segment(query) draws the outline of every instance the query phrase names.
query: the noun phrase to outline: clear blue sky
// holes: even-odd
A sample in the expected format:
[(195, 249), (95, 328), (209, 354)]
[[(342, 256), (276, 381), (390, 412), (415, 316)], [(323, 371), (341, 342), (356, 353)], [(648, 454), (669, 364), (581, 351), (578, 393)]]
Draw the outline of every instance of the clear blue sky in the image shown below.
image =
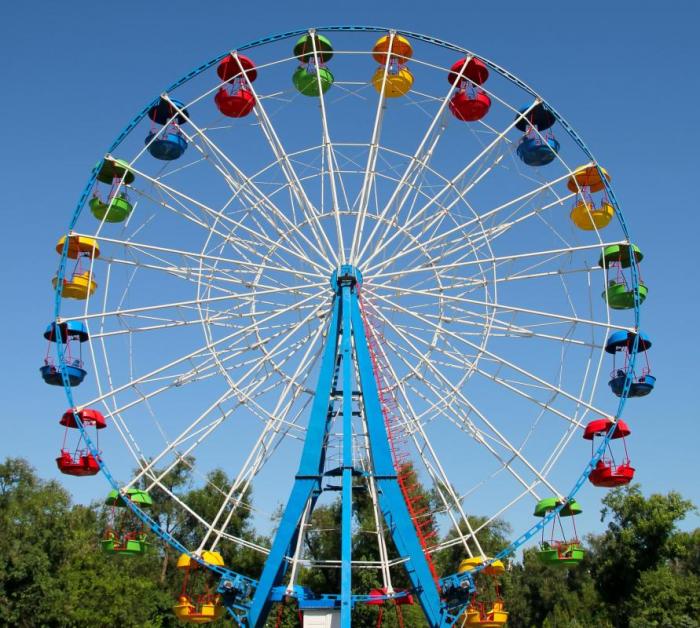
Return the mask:
[[(41, 334), (52, 313), (51, 278), (56, 267), (55, 241), (66, 225), (90, 169), (127, 121), (169, 83), (221, 52), (270, 33), (316, 25), (341, 24), (377, 24), (421, 32), (461, 44), (502, 65), (533, 86), (570, 121), (612, 175), (633, 239), (645, 250), (644, 277), (651, 293), (642, 310), (643, 326), (656, 343), (650, 355), (659, 385), (649, 398), (627, 405), (634, 433), (629, 446), (644, 492), (678, 490), (700, 505), (698, 450), (700, 414), (695, 396), (698, 374), (694, 345), (680, 341), (697, 328), (699, 300), (696, 262), (698, 151), (698, 65), (700, 54), (697, 32), (700, 10), (695, 2), (593, 1), (562, 8), (560, 2), (541, 2), (532, 16), (517, 2), (468, 3), (433, 0), (429, 3), (323, 2), (288, 3), (174, 2), (166, 3), (121, 2), (115, 5), (80, 1), (67, 2), (3, 3), (0, 13), (2, 144), (1, 150), (5, 242), (3, 258), (5, 357), (2, 363), (5, 387), (0, 456), (26, 456), (44, 477), (58, 477), (54, 461), (62, 437), (56, 422), (65, 405), (62, 391), (44, 386), (37, 373), (45, 348)], [(67, 484), (80, 500), (104, 494), (107, 484), (97, 478)], [(600, 492), (586, 487), (580, 501), (587, 507), (585, 531), (595, 531)]]

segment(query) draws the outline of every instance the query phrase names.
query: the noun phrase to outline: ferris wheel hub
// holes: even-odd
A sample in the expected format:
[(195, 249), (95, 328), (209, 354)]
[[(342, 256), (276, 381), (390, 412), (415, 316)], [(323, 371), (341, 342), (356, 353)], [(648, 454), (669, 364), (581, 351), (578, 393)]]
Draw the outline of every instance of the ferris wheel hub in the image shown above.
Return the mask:
[(330, 280), (331, 287), (339, 294), (343, 285), (348, 285), (353, 286), (362, 284), (363, 278), (362, 274), (358, 268), (352, 265), (345, 264), (333, 271)]

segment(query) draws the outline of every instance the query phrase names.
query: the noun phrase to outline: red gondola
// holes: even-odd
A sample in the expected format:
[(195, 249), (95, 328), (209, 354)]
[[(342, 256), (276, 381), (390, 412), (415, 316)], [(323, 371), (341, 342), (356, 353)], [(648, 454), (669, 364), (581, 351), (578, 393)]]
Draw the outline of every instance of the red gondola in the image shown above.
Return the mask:
[[(476, 57), (472, 57), (467, 64), (462, 74), (461, 80), (468, 80), (477, 85), (481, 85), (488, 79), (489, 73), (488, 69), (484, 63)], [(464, 64), (464, 58), (455, 62), (452, 66), (448, 75), (448, 81), (453, 84), (457, 84), (460, 71)]]
[[(385, 606), (391, 602), (387, 599), (388, 591), (384, 588), (381, 589), (375, 588), (370, 590), (369, 599), (366, 603), (373, 606), (379, 606), (379, 612), (376, 624), (377, 628), (379, 628), (385, 624), (383, 622)], [(401, 610), (401, 606), (406, 605), (414, 605), (414, 600), (413, 595), (404, 591), (395, 591), (395, 593), (406, 593), (391, 599), (395, 610), (396, 618), (399, 628), (404, 628), (405, 625), (403, 615)]]
[[(626, 485), (633, 479), (635, 470), (631, 465), (624, 438), (632, 433), (624, 421), (618, 420), (615, 424), (615, 429), (608, 444), (606, 453), (599, 461), (589, 475), (589, 480), (594, 486), (610, 488)], [(592, 442), (592, 450), (595, 450), (595, 439), (599, 437), (604, 438), (613, 426), (613, 421), (607, 417), (589, 422), (585, 429), (583, 438)], [(612, 440), (622, 439), (624, 451), (624, 458), (620, 464), (616, 464), (611, 445)]]
[[(460, 120), (469, 122), (481, 120), (491, 107), (491, 100), (487, 94), (481, 90), (477, 90), (468, 87), (461, 91), (456, 92), (450, 101), (449, 106), (451, 113)], [(468, 92), (471, 89), (472, 93)]]
[(215, 97), (215, 105), (224, 116), (237, 118), (246, 116), (254, 109), (256, 102), (255, 97), (250, 89), (250, 85), (257, 77), (254, 61), (242, 55), (228, 55), (222, 60), (217, 68), (217, 73), (221, 79), (228, 84), (220, 88)]
[(471, 122), (481, 120), (488, 112), (491, 105), (491, 98), (479, 87), (487, 80), (489, 73), (485, 64), (477, 58), (471, 58), (467, 63), (465, 58), (459, 60), (453, 64), (448, 75), (448, 81), (457, 87), (457, 90), (451, 99), (449, 105), (451, 113), (459, 120)]
[[(70, 449), (66, 447), (70, 429), (79, 429), (74, 410), (70, 409), (64, 413), (59, 423), (66, 428), (61, 454), (56, 460), (57, 466), (62, 473), (75, 476), (89, 476), (97, 474), (100, 469), (98, 460), (84, 443), (82, 432), (75, 447)], [(98, 443), (97, 431), (106, 428), (106, 422), (104, 416), (97, 410), (87, 408), (76, 412), (84, 428), (91, 427), (95, 428), (95, 443)]]
[[(366, 603), (369, 605), (383, 605), (388, 601), (386, 596), (388, 595), (387, 589), (374, 588), (370, 590), (369, 599)], [(400, 595), (390, 600), (397, 605), (414, 605), (414, 598), (409, 592), (404, 595)], [(402, 590), (400, 591), (395, 591), (395, 593), (406, 593)]]

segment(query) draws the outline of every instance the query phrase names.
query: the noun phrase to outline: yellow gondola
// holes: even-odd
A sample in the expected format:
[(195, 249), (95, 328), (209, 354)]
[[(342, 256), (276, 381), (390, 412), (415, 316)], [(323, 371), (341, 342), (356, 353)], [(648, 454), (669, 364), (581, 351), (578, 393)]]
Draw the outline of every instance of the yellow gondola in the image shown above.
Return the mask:
[[(177, 567), (185, 572), (182, 589), (176, 605), (173, 608), (173, 612), (180, 621), (192, 624), (201, 624), (210, 623), (219, 619), (225, 614), (226, 610), (221, 601), (221, 596), (215, 593), (211, 593), (208, 586), (204, 583), (204, 592), (198, 593), (193, 590), (193, 584), (191, 577), (195, 572), (207, 569), (192, 559), (189, 554), (183, 554), (178, 558)], [(201, 555), (202, 561), (213, 566), (224, 567), (224, 562), (220, 553), (215, 551), (203, 551)]]
[(478, 626), (481, 628), (501, 628), (506, 625), (508, 618), (508, 613), (504, 609), (504, 604), (502, 600), (496, 600), (490, 609), (485, 609), (482, 605), (474, 606), (470, 606), (465, 613), (465, 625)]
[[(210, 565), (224, 567), (224, 562), (220, 553), (215, 551), (209, 551), (205, 550), (201, 554), (202, 561)], [(194, 562), (189, 554), (183, 553), (178, 559), (176, 566), (178, 569), (197, 568), (201, 566), (195, 559)]]
[[(605, 187), (597, 165), (589, 165), (577, 168), (572, 174), (567, 181), (567, 187), (570, 191), (575, 193), (579, 191), (579, 188), (588, 188), (591, 193), (602, 191)], [(605, 169), (600, 166), (600, 170), (607, 181), (610, 181), (611, 177)]]
[(174, 613), (179, 620), (185, 623), (196, 624), (203, 624), (212, 622), (222, 618), (225, 613), (225, 609), (219, 600), (212, 602), (205, 602), (197, 606), (193, 604), (188, 596), (183, 595), (178, 598), (178, 602), (173, 608)]
[(505, 567), (502, 561), (497, 559), (490, 562), (488, 562), (490, 559), (484, 556), (474, 556), (462, 560), (457, 571), (460, 573), (470, 571), (480, 566), (485, 563), (488, 563), (482, 572), (488, 575), (494, 576), (501, 575), (505, 572)]
[[(612, 219), (615, 213), (614, 207), (610, 202), (605, 191), (605, 183), (610, 181), (611, 177), (605, 169), (594, 165), (586, 165), (576, 169), (567, 180), (567, 188), (576, 194), (575, 204), (570, 213), (571, 220), (580, 229), (590, 231), (606, 227)], [(603, 192), (602, 197), (597, 201), (593, 198), (592, 193)]]
[(588, 230), (601, 229), (607, 226), (613, 218), (615, 212), (613, 207), (610, 203), (603, 200), (598, 208), (593, 201), (580, 200), (574, 207), (571, 212), (570, 217), (573, 223), (579, 228), (583, 230)]
[(387, 35), (381, 37), (376, 41), (372, 51), (373, 59), (382, 66), (376, 70), (372, 78), (372, 83), (376, 91), (380, 93), (384, 85), (384, 96), (388, 98), (398, 98), (409, 92), (413, 85), (414, 81), (413, 75), (405, 66), (413, 54), (412, 46), (407, 39), (399, 35), (392, 36)]
[[(97, 287), (97, 283), (92, 279), (90, 271), (86, 271), (83, 273), (74, 274), (70, 279), (63, 278), (62, 297), (80, 300), (85, 300), (94, 293)], [(57, 276), (52, 279), (53, 288), (56, 289), (58, 282)]]
[[(386, 79), (386, 84), (384, 93), (385, 97), (390, 98), (400, 97), (409, 92), (413, 84), (414, 80), (413, 76), (407, 67), (401, 67), (396, 73), (388, 72)], [(372, 82), (377, 92), (381, 92), (382, 86), (384, 80), (385, 68), (377, 68), (377, 70), (372, 78)]]
[[(473, 599), (464, 614), (464, 625), (479, 626), (483, 628), (501, 628), (508, 622), (508, 613), (505, 609), (503, 601), (500, 597), (498, 585), (496, 585), (496, 598), (490, 605)], [(459, 573), (471, 571), (483, 565), (482, 573), (494, 577), (502, 575), (505, 571), (505, 566), (501, 560), (492, 560), (484, 556), (473, 556), (462, 560), (458, 569)]]
[(391, 51), (389, 48), (391, 39), (389, 35), (385, 35), (376, 41), (372, 51), (372, 55), (374, 60), (381, 65), (385, 65), (387, 52), (389, 52), (391, 59), (396, 59), (401, 64), (406, 63), (412, 56), (413, 51), (410, 42), (405, 38), (399, 35), (395, 35), (391, 44)]
[[(99, 257), (100, 253), (99, 246), (94, 238), (84, 236), (70, 235), (68, 238), (68, 244), (67, 257), (71, 259), (76, 259), (80, 256), (95, 258)], [(59, 240), (56, 246), (56, 250), (59, 255), (62, 254), (64, 246), (66, 240), (66, 236), (62, 236)]]

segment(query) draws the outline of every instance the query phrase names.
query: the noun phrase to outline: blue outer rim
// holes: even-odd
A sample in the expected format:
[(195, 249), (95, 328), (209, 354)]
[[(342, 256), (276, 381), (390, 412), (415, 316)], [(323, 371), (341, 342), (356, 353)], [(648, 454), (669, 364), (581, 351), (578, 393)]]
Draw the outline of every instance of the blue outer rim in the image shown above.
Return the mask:
[[(495, 556), (492, 560), (502, 559), (513, 553), (553, 520), (568, 501), (572, 500), (585, 483), (591, 470), (602, 456), (615, 429), (614, 423), (610, 431), (602, 441), (562, 504), (539, 521)], [(480, 55), (476, 55), (492, 70), (496, 72), (545, 104), (568, 134), (590, 160), (597, 164), (593, 154), (572, 126), (543, 98), (528, 85), (500, 66)], [(328, 32), (394, 32), (405, 37), (446, 48), (461, 54), (474, 55), (471, 51), (461, 46), (429, 36), (404, 30), (375, 26), (336, 26), (316, 27), (315, 31)], [(231, 574), (229, 570), (203, 563), (170, 534), (162, 530), (147, 513), (128, 501), (127, 505), (155, 534), (182, 553), (186, 553), (199, 562), (223, 576)], [(270, 35), (241, 45), (236, 49), (240, 51), (251, 49), (265, 44), (302, 36), (311, 29), (305, 28)], [(160, 94), (143, 108), (122, 130), (105, 154), (111, 154), (160, 99)], [(93, 169), (87, 183), (80, 196), (69, 225), (69, 232), (73, 229), (93, 187), (99, 169), (103, 162), (101, 158)], [(637, 333), (630, 356), (630, 368), (614, 419), (622, 416), (632, 380), (631, 374), (635, 365), (638, 351), (639, 335)], [(227, 51), (200, 65), (166, 88), (164, 92), (170, 92), (213, 66), (231, 52)], [(63, 279), (65, 274), (68, 237), (61, 254), (55, 293), (54, 320), (59, 321)], [(601, 170), (600, 166), (596, 165), (610, 201), (614, 208), (625, 238), (630, 241), (628, 228), (611, 185)], [(69, 407), (75, 407), (64, 358), (64, 344), (57, 334), (57, 355)], [(119, 485), (109, 471), (83, 427), (78, 416), (74, 413), (82, 435), (92, 454), (97, 456), (103, 473), (113, 488), (119, 490)], [(638, 291), (635, 290), (634, 317), (634, 328), (638, 331), (640, 322), (640, 305)], [(639, 285), (639, 275), (637, 262), (632, 255), (630, 268), (633, 287)], [(474, 574), (486, 567), (488, 562), (468, 573)], [(241, 576), (253, 585), (255, 580)]]

